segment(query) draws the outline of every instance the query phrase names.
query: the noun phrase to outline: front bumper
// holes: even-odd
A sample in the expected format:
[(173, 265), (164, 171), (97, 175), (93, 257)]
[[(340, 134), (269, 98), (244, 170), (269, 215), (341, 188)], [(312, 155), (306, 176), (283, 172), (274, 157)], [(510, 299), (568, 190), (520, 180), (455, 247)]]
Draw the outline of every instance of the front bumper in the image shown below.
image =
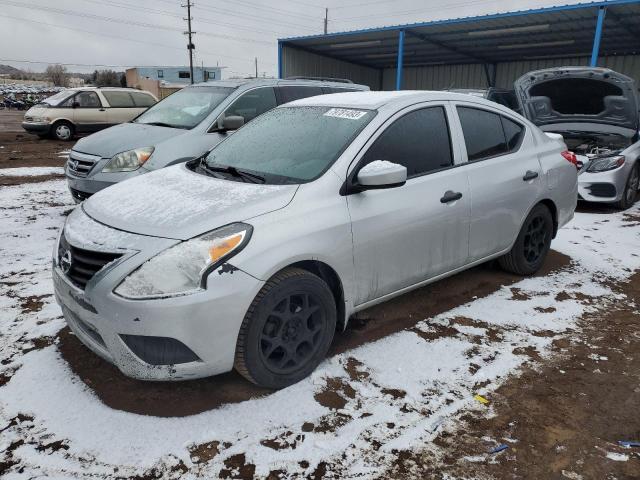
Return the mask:
[(622, 197), (629, 172), (626, 164), (624, 166), (617, 169), (599, 173), (583, 172), (578, 175), (578, 193), (580, 199), (591, 202), (612, 203), (619, 201)]
[(79, 202), (87, 198), (101, 190), (119, 182), (148, 172), (148, 170), (141, 168), (131, 172), (125, 172), (105, 173), (101, 171), (110, 159), (102, 159), (94, 164), (86, 175), (78, 175), (65, 166), (65, 173), (69, 190), (76, 201)]
[[(95, 353), (115, 365), (127, 376), (143, 380), (184, 380), (214, 375), (229, 371), (233, 368), (237, 336), (246, 311), (264, 283), (240, 270), (224, 269), (227, 273), (223, 273), (218, 269), (210, 274), (206, 290), (186, 296), (145, 300), (130, 300), (114, 295), (113, 290), (123, 278), (149, 258), (172, 245), (175, 241), (123, 233), (117, 235), (128, 236), (125, 242), (127, 252), (117, 261), (104, 267), (87, 284), (84, 291), (73, 284), (61, 270), (54, 255), (53, 276), (55, 296), (71, 329), (82, 342)], [(64, 235), (69, 244), (82, 248), (90, 248), (86, 245), (79, 245), (73, 232)], [(145, 253), (133, 250), (132, 246), (141, 246), (148, 244)], [(171, 354), (178, 360), (174, 363), (157, 360), (171, 358)], [(157, 348), (172, 350), (158, 355)]]
[(49, 134), (51, 125), (47, 123), (40, 123), (22, 122), (21, 125), (23, 129), (29, 133), (43, 135)]

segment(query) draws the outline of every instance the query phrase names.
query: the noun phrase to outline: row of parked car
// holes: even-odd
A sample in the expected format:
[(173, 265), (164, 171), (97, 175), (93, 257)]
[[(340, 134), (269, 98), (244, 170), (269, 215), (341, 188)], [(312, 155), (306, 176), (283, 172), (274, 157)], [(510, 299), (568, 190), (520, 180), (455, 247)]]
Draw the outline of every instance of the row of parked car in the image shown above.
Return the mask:
[[(155, 104), (135, 119), (77, 141), (65, 170), (74, 199), (85, 200), (68, 218), (53, 252), (53, 275), (56, 297), (70, 326), (84, 344), (131, 376), (142, 379), (189, 379), (236, 370), (255, 383), (274, 388), (286, 387), (309, 374), (325, 356), (336, 330), (344, 329), (352, 314), (390, 298), (494, 258), (508, 271), (528, 276), (541, 268), (556, 232), (572, 218), (579, 195), (624, 204), (628, 190), (638, 192), (637, 101), (629, 79), (606, 69), (564, 69), (529, 74), (515, 84), (524, 116), (500, 104), (464, 92), (375, 92), (351, 83), (304, 79), (225, 81), (190, 86)], [(600, 143), (576, 156), (564, 142), (604, 142), (613, 139), (619, 148), (606, 157)], [(590, 185), (609, 181), (617, 188), (614, 196), (603, 196)], [(575, 93), (562, 94), (565, 85), (598, 98), (581, 101)], [(628, 172), (622, 190), (612, 179), (616, 172)]]

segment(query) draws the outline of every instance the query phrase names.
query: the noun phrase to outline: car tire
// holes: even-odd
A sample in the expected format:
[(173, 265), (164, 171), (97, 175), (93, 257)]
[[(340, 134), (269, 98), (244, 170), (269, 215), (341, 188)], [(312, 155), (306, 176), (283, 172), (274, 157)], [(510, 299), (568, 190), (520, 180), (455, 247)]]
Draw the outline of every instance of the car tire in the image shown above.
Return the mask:
[(296, 268), (287, 268), (273, 276), (262, 288), (250, 306), (241, 326), (236, 347), (234, 366), (239, 373), (251, 382), (264, 387), (278, 389), (291, 385), (308, 376), (325, 357), (332, 341), (336, 326), (337, 315), (334, 297), (326, 283), (319, 277), (307, 271)]
[(554, 227), (552, 215), (548, 208), (544, 204), (539, 204), (534, 207), (526, 218), (515, 242), (510, 252), (499, 258), (499, 264), (506, 271), (520, 275), (531, 275), (537, 272), (542, 266), (550, 248)]
[(51, 129), (51, 133), (54, 138), (61, 141), (69, 141), (73, 139), (75, 131), (74, 125), (67, 121), (59, 121), (54, 123)]
[(621, 200), (616, 203), (615, 205), (618, 209), (625, 210), (633, 206), (636, 200), (638, 192), (640, 188), (640, 160), (637, 160), (627, 179)]

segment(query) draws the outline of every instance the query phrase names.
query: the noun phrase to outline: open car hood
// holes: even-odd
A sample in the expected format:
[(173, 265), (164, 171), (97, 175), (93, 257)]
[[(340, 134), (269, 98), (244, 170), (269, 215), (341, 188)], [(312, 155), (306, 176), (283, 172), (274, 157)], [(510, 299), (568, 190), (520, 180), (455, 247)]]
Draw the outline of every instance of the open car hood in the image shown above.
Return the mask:
[(298, 185), (266, 185), (219, 179), (193, 172), (183, 164), (162, 169), (118, 183), (95, 194), (82, 204), (83, 211), (95, 220), (112, 228), (138, 234), (183, 240), (189, 239), (230, 223), (239, 222), (283, 208), (291, 201), (297, 189)]
[(562, 67), (529, 72), (514, 82), (515, 91), (522, 108), (522, 114), (538, 126), (568, 123), (575, 124), (608, 125), (620, 129), (618, 133), (631, 136), (638, 132), (638, 121), (639, 115), (638, 95), (634, 80), (624, 75), (605, 68), (579, 67)]

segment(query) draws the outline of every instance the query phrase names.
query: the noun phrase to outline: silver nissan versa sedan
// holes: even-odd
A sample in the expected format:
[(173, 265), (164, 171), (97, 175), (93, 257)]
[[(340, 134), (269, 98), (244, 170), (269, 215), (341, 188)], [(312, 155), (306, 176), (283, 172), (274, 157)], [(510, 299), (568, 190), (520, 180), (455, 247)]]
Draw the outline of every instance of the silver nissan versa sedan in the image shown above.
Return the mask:
[(562, 156), (566, 147), (558, 135), (547, 135), (510, 109), (465, 94), (402, 91), (334, 94), (299, 100), (277, 108), (253, 120), (201, 158), (119, 183), (92, 196), (69, 215), (53, 253), (53, 274), (56, 296), (70, 327), (85, 345), (132, 377), (150, 380), (181, 380), (218, 374), (235, 368), (251, 382), (274, 388), (286, 387), (308, 375), (325, 356), (336, 329), (342, 330), (355, 312), (495, 257), (505, 269), (526, 276), (540, 269), (556, 231), (572, 218), (577, 200), (577, 168)]

